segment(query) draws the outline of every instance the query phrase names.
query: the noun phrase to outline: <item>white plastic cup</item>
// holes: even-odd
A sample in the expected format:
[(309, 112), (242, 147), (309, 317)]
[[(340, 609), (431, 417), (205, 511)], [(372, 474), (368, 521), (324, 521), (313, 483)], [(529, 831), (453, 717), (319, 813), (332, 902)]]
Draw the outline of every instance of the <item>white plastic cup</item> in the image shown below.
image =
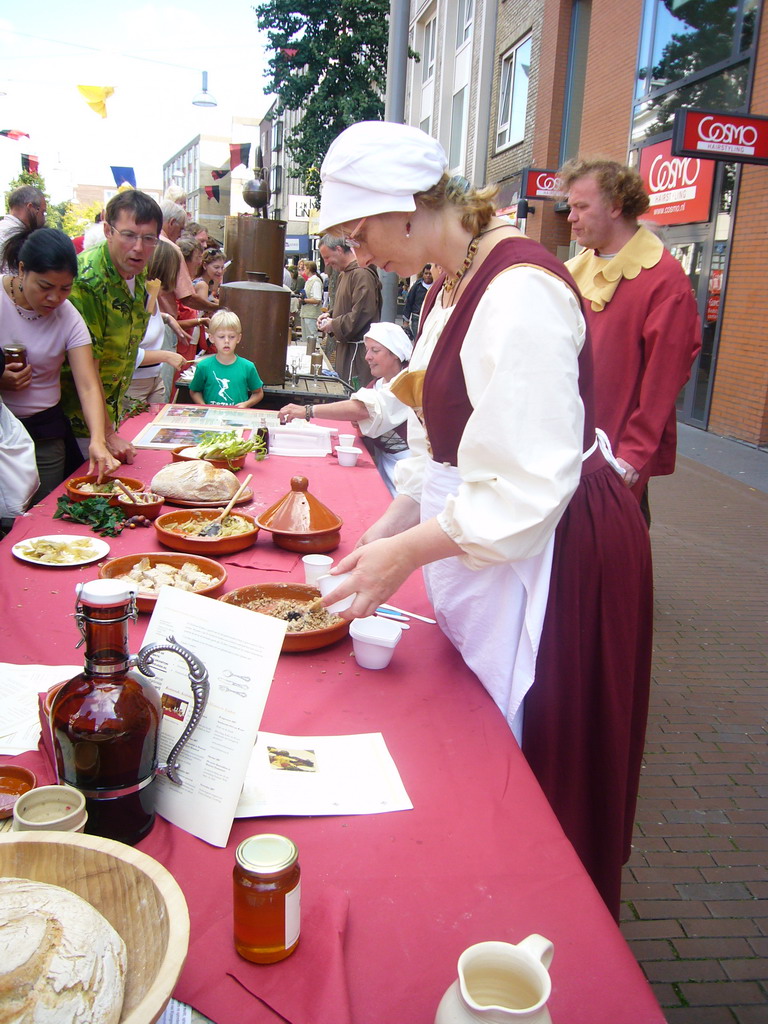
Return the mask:
[(356, 465), (360, 454), (362, 454), (362, 450), (353, 446), (348, 446), (340, 445), (335, 448), (337, 454), (339, 465), (347, 467), (352, 467)]
[(346, 447), (354, 447), (356, 440), (356, 434), (343, 434), (339, 433), (339, 445)]
[(309, 585), (315, 586), (319, 577), (328, 573), (333, 564), (333, 558), (329, 556), (320, 554), (309, 554), (302, 557), (302, 561), (304, 568), (305, 582)]
[(401, 626), (392, 620), (373, 616), (353, 620), (350, 627), (350, 635), (352, 639), (356, 663), (361, 667), (369, 669), (382, 669), (388, 666), (402, 634)]
[(14, 806), (14, 818), (12, 827), (13, 831), (34, 831), (47, 830), (73, 832), (83, 832), (88, 816), (83, 794), (71, 787), (60, 785), (51, 785), (30, 790), (19, 798)]
[[(338, 575), (322, 575), (317, 578), (316, 585), (324, 598), (349, 578), (351, 574), (347, 573)], [(347, 597), (340, 599), (325, 609), (332, 614), (337, 614), (349, 608), (352, 604), (357, 594), (353, 593)]]

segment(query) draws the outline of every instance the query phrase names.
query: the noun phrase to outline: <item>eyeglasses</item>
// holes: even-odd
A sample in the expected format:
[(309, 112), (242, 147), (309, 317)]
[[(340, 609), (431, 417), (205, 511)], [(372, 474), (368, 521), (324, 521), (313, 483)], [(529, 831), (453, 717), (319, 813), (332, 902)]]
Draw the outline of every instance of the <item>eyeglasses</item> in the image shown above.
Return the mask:
[(129, 230), (119, 230), (110, 225), (110, 227), (113, 233), (119, 235), (122, 240), (129, 246), (134, 246), (137, 240), (141, 240), (142, 246), (155, 248), (159, 242), (159, 237), (155, 235), (141, 235)]
[(347, 235), (342, 235), (342, 241), (345, 246), (349, 248), (356, 249), (360, 247), (362, 242), (352, 236), (357, 235), (366, 221), (368, 217), (363, 217), (358, 223), (352, 231)]

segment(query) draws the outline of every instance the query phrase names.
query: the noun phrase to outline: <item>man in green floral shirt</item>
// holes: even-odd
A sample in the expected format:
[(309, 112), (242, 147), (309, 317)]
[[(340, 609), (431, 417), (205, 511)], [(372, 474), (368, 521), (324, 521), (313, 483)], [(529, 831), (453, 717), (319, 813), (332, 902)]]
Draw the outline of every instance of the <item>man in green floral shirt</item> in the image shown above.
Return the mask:
[[(78, 274), (69, 298), (84, 318), (92, 338), (93, 353), (103, 388), (107, 413), (107, 447), (114, 456), (125, 462), (132, 462), (135, 454), (134, 446), (117, 433), (122, 399), (132, 379), (138, 347), (146, 331), (148, 320), (145, 268), (158, 242), (163, 220), (159, 205), (149, 196), (137, 190), (118, 192), (107, 204), (104, 226), (106, 241), (80, 254), (78, 261)], [(71, 375), (62, 370), (62, 403), (78, 439), (87, 438), (88, 432)]]

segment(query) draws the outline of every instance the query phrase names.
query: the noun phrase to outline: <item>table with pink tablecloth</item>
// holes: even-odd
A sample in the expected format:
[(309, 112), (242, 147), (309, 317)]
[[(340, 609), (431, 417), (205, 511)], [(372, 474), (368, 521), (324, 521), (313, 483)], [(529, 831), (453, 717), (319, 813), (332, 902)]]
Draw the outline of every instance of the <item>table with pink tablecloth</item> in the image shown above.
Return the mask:
[[(349, 638), (319, 651), (281, 655), (262, 721), (265, 730), (299, 736), (381, 732), (414, 806), (413, 810), (369, 815), (236, 820), (226, 850), (213, 847), (160, 819), (139, 848), (165, 864), (183, 888), (192, 917), (188, 960), (174, 994), (220, 1024), (288, 1021), (292, 1024), (432, 1024), (439, 998), (455, 978), (457, 957), (469, 944), (488, 939), (516, 942), (535, 931), (554, 941), (550, 1013), (555, 1024), (663, 1024), (664, 1018), (634, 958), (562, 832), (501, 715), (438, 627), (412, 619), (387, 670), (371, 671), (356, 667)], [(16, 561), (9, 548), (20, 538), (56, 533), (83, 533), (83, 528), (51, 518), (60, 489), (23, 517), (0, 545), (2, 662), (77, 664), (79, 635), (72, 617), (75, 582), (96, 577), (99, 566), (52, 569)], [(282, 832), (298, 844), (302, 874), (302, 936), (296, 953), (281, 963), (262, 967), (242, 960), (232, 948), (231, 874), (237, 842), (258, 831)], [(390, 499), (367, 454), (354, 468), (341, 468), (334, 457), (247, 459), (255, 497), (244, 509), (257, 515), (285, 493), (294, 474), (306, 475), (310, 491), (343, 518), (342, 541), (333, 558), (341, 558)], [(252, 582), (304, 579), (299, 556), (276, 548), (263, 531), (254, 548), (221, 559), (229, 575), (226, 590)], [(161, 549), (152, 530), (136, 529), (109, 540), (112, 555)], [(429, 616), (430, 610), (418, 573), (392, 599), (395, 605)], [(148, 482), (169, 457), (167, 452), (139, 451), (135, 464), (123, 472)], [(132, 651), (138, 651), (149, 617), (143, 614), (129, 630)], [(50, 768), (36, 751), (20, 757), (50, 782)], [(136, 432), (148, 419), (136, 419)]]

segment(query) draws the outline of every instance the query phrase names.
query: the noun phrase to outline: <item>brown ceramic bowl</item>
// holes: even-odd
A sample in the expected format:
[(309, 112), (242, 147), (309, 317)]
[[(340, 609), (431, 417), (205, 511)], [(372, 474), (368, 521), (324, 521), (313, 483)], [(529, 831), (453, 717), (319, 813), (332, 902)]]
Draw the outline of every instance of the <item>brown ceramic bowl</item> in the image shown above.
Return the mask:
[(35, 774), (30, 770), (19, 765), (13, 764), (0, 764), (0, 819), (9, 818), (13, 813), (13, 808), (17, 799), (25, 793), (36, 787), (37, 781)]
[(171, 450), (172, 462), (183, 461), (198, 461), (202, 458), (216, 468), (223, 468), (235, 472), (243, 468), (247, 455), (244, 454), (231, 460), (221, 459), (206, 458), (196, 455), (186, 455), (182, 453), (187, 449), (194, 446), (186, 445)]
[(150, 491), (134, 492), (139, 497), (146, 500), (133, 501), (121, 492), (116, 495), (116, 505), (125, 512), (128, 517), (142, 515), (151, 520), (155, 520), (161, 513), (165, 500), (163, 496)]
[[(283, 583), (266, 583), (250, 585), (235, 589), (219, 598), (220, 601), (243, 607), (252, 601), (266, 597), (276, 599), (293, 599), (308, 603), (320, 596), (320, 592), (314, 587), (305, 584), (287, 582)], [(313, 650), (328, 646), (345, 637), (349, 631), (349, 621), (343, 621), (328, 628), (297, 633), (286, 632), (282, 647), (282, 652), (296, 652)]]
[[(72, 500), (78, 502), (98, 496), (108, 497), (110, 505), (117, 506), (117, 495), (121, 493), (116, 486), (111, 494), (105, 493), (101, 494), (82, 490), (83, 484), (95, 484), (99, 478), (95, 475), (85, 475), (72, 478), (65, 483), (65, 490), (68, 497)], [(146, 485), (143, 481), (118, 474), (114, 474), (110, 479), (119, 478), (131, 491), (138, 492), (146, 490)]]
[[(203, 596), (213, 597), (221, 590), (227, 578), (227, 573), (224, 567), (211, 559), (194, 554), (178, 554), (170, 552), (149, 552), (122, 556), (109, 560), (100, 569), (98, 578), (115, 578), (125, 575), (143, 558), (149, 559), (151, 568), (160, 563), (172, 565), (176, 568), (180, 568), (187, 562), (192, 562), (203, 572), (214, 578), (215, 583), (194, 592)], [(137, 595), (137, 607), (140, 612), (153, 612), (158, 595), (155, 591), (140, 590)]]
[(218, 536), (206, 537), (192, 536), (174, 531), (173, 526), (195, 520), (210, 523), (222, 513), (220, 509), (187, 509), (166, 513), (158, 518), (154, 525), (159, 541), (174, 550), (207, 555), (220, 555), (241, 551), (255, 543), (259, 530), (254, 517), (242, 512), (231, 512), (230, 516), (246, 521), (249, 527), (247, 532), (225, 537)]

